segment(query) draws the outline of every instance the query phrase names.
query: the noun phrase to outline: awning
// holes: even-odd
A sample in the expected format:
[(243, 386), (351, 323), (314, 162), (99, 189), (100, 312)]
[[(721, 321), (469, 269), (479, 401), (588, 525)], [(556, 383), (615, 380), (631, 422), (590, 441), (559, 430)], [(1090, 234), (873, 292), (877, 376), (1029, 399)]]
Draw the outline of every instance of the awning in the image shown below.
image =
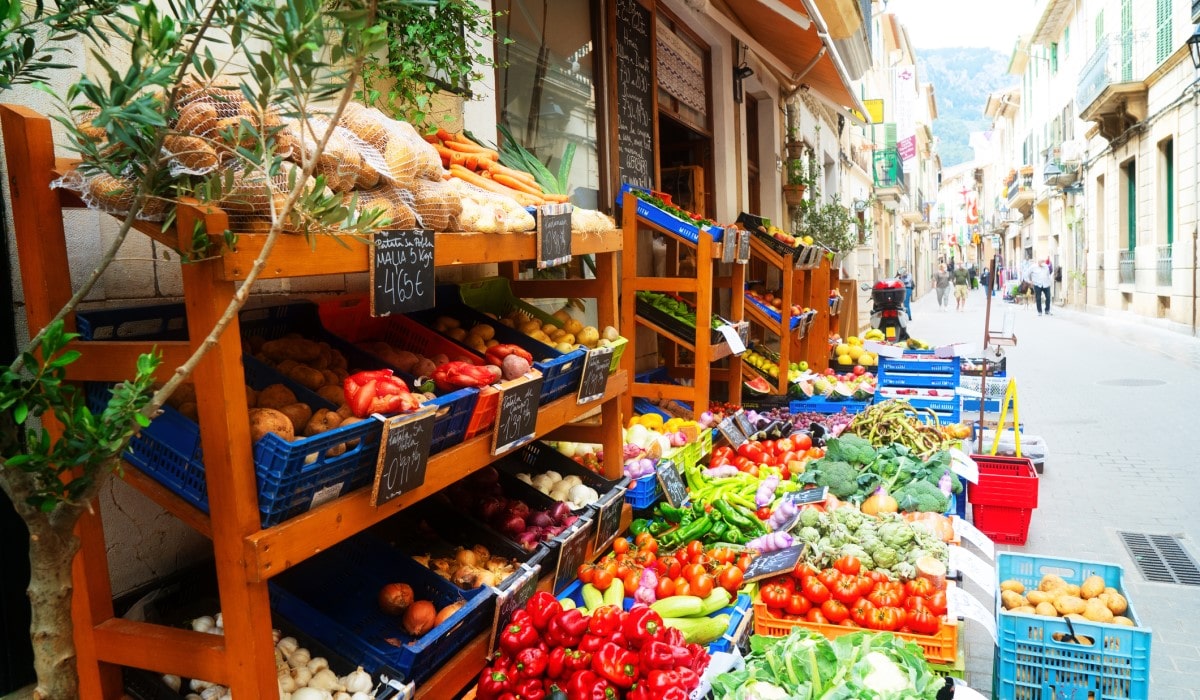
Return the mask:
[[(850, 79), (836, 57), (834, 46), (826, 45), (808, 14), (803, 0), (728, 0), (721, 2), (714, 0), (711, 4), (733, 24), (733, 33), (758, 54), (767, 53), (760, 57), (788, 76), (793, 85), (804, 84), (832, 104), (866, 113), (866, 109), (850, 87)], [(798, 80), (792, 83), (792, 78), (803, 73)], [(809, 68), (815, 57), (817, 62)]]

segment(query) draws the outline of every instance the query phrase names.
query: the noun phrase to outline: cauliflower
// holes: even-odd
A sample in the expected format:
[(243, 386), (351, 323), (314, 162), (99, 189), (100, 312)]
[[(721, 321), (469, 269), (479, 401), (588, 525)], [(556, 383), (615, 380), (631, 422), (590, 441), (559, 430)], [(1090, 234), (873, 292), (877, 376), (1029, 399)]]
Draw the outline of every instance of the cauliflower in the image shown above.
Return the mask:
[(788, 700), (792, 696), (781, 688), (765, 681), (753, 681), (740, 689), (737, 696), (739, 700)]
[(863, 675), (863, 685), (883, 697), (887, 697), (910, 689), (910, 676), (898, 666), (886, 655), (877, 651), (873, 651), (864, 656), (861, 663), (868, 667)]

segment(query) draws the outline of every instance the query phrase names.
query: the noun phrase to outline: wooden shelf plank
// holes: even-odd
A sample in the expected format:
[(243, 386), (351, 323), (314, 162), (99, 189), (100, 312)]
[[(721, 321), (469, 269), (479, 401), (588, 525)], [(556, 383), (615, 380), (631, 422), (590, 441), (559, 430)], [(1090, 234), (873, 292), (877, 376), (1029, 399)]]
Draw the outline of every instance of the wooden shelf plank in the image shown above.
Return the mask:
[(177, 368), (185, 363), (192, 353), (190, 341), (85, 341), (71, 346), (82, 353), (80, 359), (67, 367), (67, 378), (72, 381), (87, 381), (116, 382), (123, 381), (134, 375), (138, 356), (156, 350), (162, 354), (162, 361), (155, 375), (157, 380), (166, 381), (174, 374)]
[(650, 399), (654, 401), (667, 400), (677, 400), (691, 402), (696, 401), (696, 388), (682, 385), (637, 382), (631, 385), (630, 391), (633, 396)]
[[(254, 533), (245, 539), (245, 558), (248, 580), (255, 582), (263, 581), (377, 523), (490, 463), (492, 435), (489, 431), (430, 458), (424, 485), (378, 507), (370, 506), (370, 488), (360, 489), (271, 528)], [(579, 406), (573, 393), (542, 407), (537, 420), (537, 435), (545, 435), (594, 408), (594, 404)], [(603, 401), (613, 400), (627, 390), (629, 383), (626, 373), (618, 372), (611, 377)]]
[(187, 678), (201, 678), (215, 683), (226, 684), (228, 675), (224, 658), (225, 642), (224, 636), (117, 618), (112, 618), (96, 626), (93, 631), (98, 657), (102, 662), (174, 674)]
[(784, 326), (782, 321), (776, 321), (770, 317), (756, 305), (752, 303), (747, 303), (745, 307), (745, 313), (748, 319), (764, 327), (776, 335), (782, 338), (787, 336), (788, 332), (784, 330)]
[(681, 293), (697, 293), (699, 289), (699, 281), (694, 278), (670, 278), (648, 277), (635, 277), (628, 280), (636, 290)]

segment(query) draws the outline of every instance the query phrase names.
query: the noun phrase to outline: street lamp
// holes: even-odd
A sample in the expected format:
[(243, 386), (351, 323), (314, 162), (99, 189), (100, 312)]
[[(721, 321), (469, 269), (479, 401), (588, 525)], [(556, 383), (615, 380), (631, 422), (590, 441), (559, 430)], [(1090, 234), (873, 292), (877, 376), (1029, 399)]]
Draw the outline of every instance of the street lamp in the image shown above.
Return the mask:
[(1043, 181), (1049, 186), (1054, 187), (1058, 185), (1059, 178), (1065, 173), (1056, 165), (1054, 161), (1048, 161), (1046, 166), (1043, 171)]
[(1188, 47), (1192, 62), (1195, 69), (1200, 70), (1200, 25), (1198, 25), (1195, 31), (1187, 40)]

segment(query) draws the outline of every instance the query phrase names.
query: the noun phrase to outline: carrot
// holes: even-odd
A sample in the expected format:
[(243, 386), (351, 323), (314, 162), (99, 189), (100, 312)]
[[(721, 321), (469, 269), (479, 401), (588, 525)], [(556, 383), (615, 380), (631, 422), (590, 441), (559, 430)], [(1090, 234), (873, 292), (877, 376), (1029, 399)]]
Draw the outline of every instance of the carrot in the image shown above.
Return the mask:
[(536, 179), (531, 174), (502, 165), (498, 162), (490, 161), (484, 165), (487, 169), (493, 173), (502, 173), (531, 185), (537, 185)]
[(526, 206), (536, 206), (542, 204), (546, 201), (540, 197), (525, 192), (514, 190), (499, 183), (481, 176), (460, 165), (452, 164), (450, 168), (451, 174), (468, 183), (490, 192), (507, 196)]
[(552, 194), (543, 192), (542, 196), (547, 202), (558, 203), (566, 203), (570, 200), (568, 195)]
[(475, 154), (469, 154), (465, 159), (464, 166), (473, 171), (479, 171), (481, 167), (481, 161), (486, 161), (487, 159)]
[(443, 145), (451, 150), (466, 153), (470, 153), (483, 155), (494, 161), (499, 161), (499, 154), (495, 151), (483, 147), (476, 144), (464, 143), (456, 141), (448, 141)]
[(492, 172), (492, 176), (495, 181), (506, 186), (518, 191), (522, 191), (540, 197), (544, 195), (536, 185), (530, 185), (518, 179), (503, 173)]
[(440, 140), (444, 142), (450, 142), (455, 140), (455, 135), (443, 128), (439, 127), (436, 131), (436, 137)]
[(424, 134), (423, 139), (429, 143), (436, 145), (441, 145), (442, 140), (435, 134)]

